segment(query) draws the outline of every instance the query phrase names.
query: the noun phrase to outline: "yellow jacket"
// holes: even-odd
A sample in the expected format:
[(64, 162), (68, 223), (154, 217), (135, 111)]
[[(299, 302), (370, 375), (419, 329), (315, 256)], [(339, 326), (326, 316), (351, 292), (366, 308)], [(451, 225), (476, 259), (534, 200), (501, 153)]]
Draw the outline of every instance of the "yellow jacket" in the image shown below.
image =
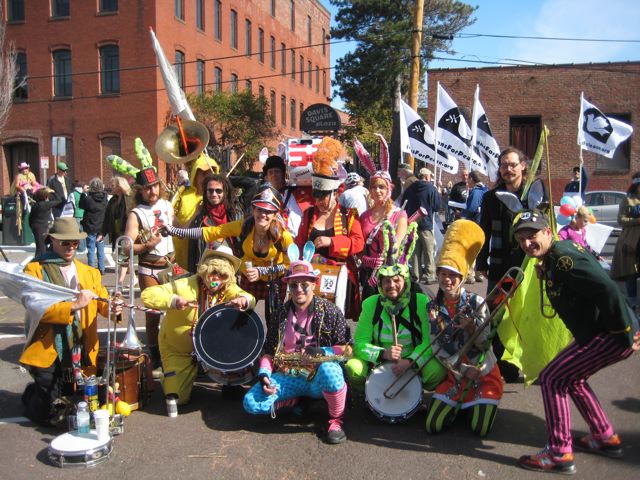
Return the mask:
[[(57, 357), (57, 353), (54, 343), (54, 325), (68, 325), (72, 323), (74, 317), (71, 311), (71, 301), (64, 301), (52, 305), (45, 313), (41, 319), (30, 342), (25, 348), (19, 360), (22, 364), (43, 368), (51, 367)], [(99, 345), (97, 329), (97, 313), (107, 318), (108, 312), (108, 303), (92, 300), (81, 312), (81, 323), (83, 335), (83, 345), (91, 364), (84, 369), (85, 375), (91, 375), (96, 373), (96, 363)], [(74, 259), (77, 272), (78, 283), (82, 289), (87, 289), (95, 292), (98, 297), (108, 298), (108, 290), (101, 285), (101, 276), (98, 270)], [(23, 272), (43, 281), (42, 264), (34, 261), (28, 264)]]

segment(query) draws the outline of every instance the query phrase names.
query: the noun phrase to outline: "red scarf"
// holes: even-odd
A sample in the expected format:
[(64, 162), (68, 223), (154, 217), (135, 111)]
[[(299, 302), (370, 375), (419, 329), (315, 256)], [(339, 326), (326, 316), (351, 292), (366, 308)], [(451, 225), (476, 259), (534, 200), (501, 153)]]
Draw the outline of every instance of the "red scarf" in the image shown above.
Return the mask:
[[(228, 222), (227, 214), (225, 206), (221, 202), (221, 204), (214, 206), (210, 207), (207, 212), (207, 217), (205, 220), (205, 224), (215, 226), (225, 224)], [(208, 223), (212, 221), (214, 223)]]

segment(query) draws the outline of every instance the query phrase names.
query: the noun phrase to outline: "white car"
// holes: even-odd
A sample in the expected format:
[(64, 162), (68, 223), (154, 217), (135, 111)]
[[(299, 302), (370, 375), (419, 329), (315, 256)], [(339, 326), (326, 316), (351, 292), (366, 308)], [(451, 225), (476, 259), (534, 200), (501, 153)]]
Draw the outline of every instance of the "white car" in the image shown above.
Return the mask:
[(616, 191), (591, 191), (585, 193), (585, 204), (592, 210), (597, 222), (606, 225), (619, 229), (621, 228), (617, 221), (618, 212), (620, 203), (626, 196), (626, 192)]

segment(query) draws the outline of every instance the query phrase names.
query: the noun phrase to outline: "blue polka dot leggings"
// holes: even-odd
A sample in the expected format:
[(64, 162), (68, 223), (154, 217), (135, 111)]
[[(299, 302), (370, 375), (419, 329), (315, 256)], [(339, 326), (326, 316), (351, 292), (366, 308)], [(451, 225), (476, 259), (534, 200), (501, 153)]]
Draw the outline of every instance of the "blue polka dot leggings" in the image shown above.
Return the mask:
[(339, 364), (334, 362), (326, 362), (319, 365), (316, 374), (310, 382), (303, 377), (297, 377), (277, 372), (271, 375), (271, 384), (277, 387), (277, 392), (272, 395), (268, 395), (263, 391), (261, 382), (256, 383), (247, 393), (244, 398), (243, 404), (245, 411), (253, 415), (270, 414), (275, 403), (303, 396), (319, 399), (323, 398), (323, 392), (333, 393), (341, 390), (345, 385), (343, 371)]

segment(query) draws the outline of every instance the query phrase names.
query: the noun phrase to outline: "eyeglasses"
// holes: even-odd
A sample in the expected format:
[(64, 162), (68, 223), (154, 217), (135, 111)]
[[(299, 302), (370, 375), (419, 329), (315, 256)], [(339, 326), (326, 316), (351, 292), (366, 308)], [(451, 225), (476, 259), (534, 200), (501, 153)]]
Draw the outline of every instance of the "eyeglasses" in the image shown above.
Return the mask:
[(208, 188), (207, 191), (208, 194), (213, 194), (222, 195), (224, 192), (224, 190), (220, 188)]
[(77, 248), (79, 246), (80, 242), (79, 240), (62, 240), (64, 241), (60, 241), (60, 245), (64, 247), (69, 247), (69, 246)]
[(311, 282), (290, 282), (288, 285), (289, 290), (293, 291), (297, 291), (299, 287), (300, 288), (304, 291), (308, 291), (309, 287), (311, 286)]
[(514, 169), (520, 166), (520, 162), (515, 162), (513, 163), (501, 163), (499, 166), (500, 169)]
[(227, 278), (227, 274), (219, 272), (214, 270), (215, 271), (210, 272), (209, 275), (210, 279), (212, 277), (217, 277), (222, 279)]

